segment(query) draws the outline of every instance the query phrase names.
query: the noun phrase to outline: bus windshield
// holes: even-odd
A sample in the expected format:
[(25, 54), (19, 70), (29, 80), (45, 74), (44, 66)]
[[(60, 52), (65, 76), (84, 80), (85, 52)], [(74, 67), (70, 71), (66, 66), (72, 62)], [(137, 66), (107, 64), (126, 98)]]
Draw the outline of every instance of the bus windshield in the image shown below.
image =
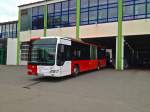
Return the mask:
[(46, 39), (36, 40), (32, 42), (29, 55), (30, 57), (29, 63), (40, 65), (54, 65), (55, 63), (56, 46), (57, 40), (56, 38), (55, 38), (49, 38), (51, 39)]

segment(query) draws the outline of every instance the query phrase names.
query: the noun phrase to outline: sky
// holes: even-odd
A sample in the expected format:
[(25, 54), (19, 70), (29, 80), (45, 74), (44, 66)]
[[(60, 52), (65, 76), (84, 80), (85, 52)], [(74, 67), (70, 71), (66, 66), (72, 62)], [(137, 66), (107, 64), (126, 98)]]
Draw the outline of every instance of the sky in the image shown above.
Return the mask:
[(24, 4), (35, 2), (40, 1), (42, 0), (0, 0), (0, 22), (4, 22), (16, 20), (18, 19), (18, 7), (17, 6)]

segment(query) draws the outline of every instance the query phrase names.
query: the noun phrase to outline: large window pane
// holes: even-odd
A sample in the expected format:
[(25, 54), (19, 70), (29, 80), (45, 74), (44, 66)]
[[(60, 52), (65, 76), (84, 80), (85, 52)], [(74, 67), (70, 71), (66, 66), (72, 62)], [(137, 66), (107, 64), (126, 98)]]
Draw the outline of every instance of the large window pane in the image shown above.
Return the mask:
[(38, 16), (38, 29), (43, 29), (44, 27), (44, 16)]
[(102, 9), (98, 11), (98, 21), (99, 23), (106, 22), (107, 22), (107, 9)]
[(16, 38), (17, 36), (17, 23), (11, 25), (13, 25), (13, 31), (12, 38)]
[(48, 26), (46, 27), (50, 28), (53, 28), (54, 26), (54, 11), (55, 13), (54, 8), (54, 4), (50, 4), (49, 6), (48, 4), (48, 18), (47, 22)]
[(148, 3), (147, 6), (147, 16), (150, 17), (150, 3)]
[(6, 31), (5, 38), (8, 38), (9, 36), (9, 24), (6, 24)]
[(107, 0), (99, 0), (99, 5), (107, 4)]
[(88, 7), (88, 0), (81, 0), (81, 8), (85, 8)]
[(97, 15), (98, 7), (90, 7), (89, 10), (89, 24), (97, 24), (97, 18), (98, 20)]
[(124, 15), (123, 19), (126, 20), (133, 19), (134, 15), (134, 9), (133, 5), (128, 5), (130, 6), (124, 6), (123, 9), (123, 17)]
[(91, 6), (95, 6), (98, 5), (98, 0), (89, 0), (89, 4), (90, 8)]
[(69, 26), (74, 26), (76, 22), (76, 8), (75, 10), (76, 6), (76, 0), (69, 0)]
[(61, 16), (55, 16), (54, 19), (54, 27), (57, 28), (61, 27)]
[(54, 27), (54, 23), (53, 25), (54, 21), (54, 17), (52, 16), (48, 16), (48, 28), (53, 28)]
[(150, 0), (147, 0), (147, 17), (150, 17)]
[(145, 3), (147, 1), (145, 0), (135, 0), (135, 4), (138, 3)]
[(32, 29), (34, 30), (38, 29), (38, 18), (36, 17), (32, 17)]
[(55, 12), (55, 16), (61, 16), (61, 12)]
[(5, 38), (6, 30), (6, 25), (2, 25), (2, 38)]
[(13, 24), (10, 24), (9, 28), (10, 27), (9, 33), (9, 37), (12, 38), (13, 36)]
[(62, 21), (61, 25), (64, 27), (67, 27), (68, 25), (68, 15), (63, 15), (62, 18), (62, 19), (61, 23)]
[[(31, 29), (31, 23), (32, 25), (31, 20), (31, 9), (24, 9), (26, 10), (22, 10), (21, 13), (21, 31), (26, 31)], [(32, 14), (36, 15), (37, 15), (37, 13), (35, 14), (35, 13)], [(36, 7), (35, 9), (37, 9)], [(34, 12), (34, 10), (32, 11)]]
[(62, 1), (62, 11), (68, 11), (68, 1), (64, 1), (63, 3)]
[(61, 26), (63, 27), (67, 27), (69, 23), (68, 17), (69, 19), (68, 14), (68, 1), (64, 1), (63, 3), (62, 1), (62, 17), (60, 14), (61, 18)]
[[(39, 29), (43, 29), (44, 27), (44, 6), (38, 6), (40, 7), (36, 7), (32, 9), (32, 14), (33, 12), (32, 19), (32, 29), (34, 30)], [(37, 13), (36, 14), (36, 12), (37, 12)]]
[(135, 18), (145, 18), (145, 4), (136, 4), (135, 7)]
[(74, 26), (76, 23), (76, 14), (70, 14), (69, 17), (69, 24), (70, 26)]
[(38, 7), (34, 7), (33, 9), (32, 7), (32, 16), (37, 16), (38, 14)]
[(81, 25), (88, 24), (88, 12), (82, 12), (81, 15)]
[(49, 6), (48, 4), (48, 13), (54, 13), (54, 4), (50, 4)]
[(61, 3), (59, 2), (60, 3), (55, 3), (55, 12), (60, 12), (61, 10)]
[(38, 15), (44, 15), (44, 6), (40, 6), (38, 9)]
[(118, 13), (117, 8), (109, 8), (108, 11), (108, 21), (111, 22), (117, 21), (117, 16), (118, 14), (117, 15), (117, 11)]
[(96, 24), (97, 22), (97, 10), (95, 11), (90, 11), (89, 14), (89, 23), (92, 24)]
[(69, 0), (69, 9), (75, 9), (76, 7), (76, 0)]
[(119, 1), (117, 0), (108, 0), (108, 3), (117, 3)]

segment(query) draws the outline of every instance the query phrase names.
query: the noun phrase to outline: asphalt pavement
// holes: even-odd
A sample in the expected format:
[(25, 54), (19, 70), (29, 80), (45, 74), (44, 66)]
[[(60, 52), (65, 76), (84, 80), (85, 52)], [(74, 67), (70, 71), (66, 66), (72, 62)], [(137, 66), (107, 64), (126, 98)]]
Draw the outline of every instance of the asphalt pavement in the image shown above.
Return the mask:
[(0, 112), (150, 112), (150, 70), (126, 70), (122, 72), (111, 69), (105, 69), (98, 71), (94, 71), (87, 73), (82, 74), (76, 77), (54, 78), (45, 77), (45, 78), (38, 77), (32, 76), (28, 76), (26, 73), (27, 71), (25, 66), (0, 66)]

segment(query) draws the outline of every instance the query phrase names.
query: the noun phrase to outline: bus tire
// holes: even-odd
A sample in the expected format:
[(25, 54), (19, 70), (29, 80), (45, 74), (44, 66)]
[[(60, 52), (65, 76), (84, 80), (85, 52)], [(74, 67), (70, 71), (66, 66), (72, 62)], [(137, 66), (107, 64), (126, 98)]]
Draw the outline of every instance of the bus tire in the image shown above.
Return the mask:
[(73, 71), (74, 76), (75, 76), (79, 75), (80, 71), (79, 70), (79, 66), (77, 65), (75, 65)]

